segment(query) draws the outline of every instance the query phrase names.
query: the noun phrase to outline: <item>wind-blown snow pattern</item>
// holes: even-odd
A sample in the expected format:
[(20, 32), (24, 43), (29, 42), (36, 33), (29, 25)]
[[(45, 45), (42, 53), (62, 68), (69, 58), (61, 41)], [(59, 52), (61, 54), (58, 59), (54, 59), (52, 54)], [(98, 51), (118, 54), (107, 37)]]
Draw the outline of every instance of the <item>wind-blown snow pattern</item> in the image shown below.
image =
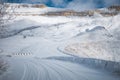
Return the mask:
[[(109, 9), (105, 8), (97, 10), (94, 10), (92, 15), (90, 15), (87, 12), (86, 15), (82, 15), (83, 11), (80, 16), (76, 15), (69, 15), (73, 13), (72, 12), (67, 9), (56, 8), (46, 7), (48, 6), (40, 7), (30, 4), (9, 4), (9, 5), (18, 7), (15, 10), (13, 15), (17, 17), (16, 18), (7, 23), (5, 28), (0, 29), (0, 58), (2, 57), (5, 62), (0, 62), (5, 64), (0, 67), (0, 80), (120, 80), (120, 44), (120, 22), (119, 24), (120, 19), (119, 8), (117, 11), (114, 9)], [(56, 15), (47, 15), (47, 13), (59, 13)], [(114, 12), (114, 11), (118, 14), (110, 14)], [(79, 12), (74, 12), (75, 14)], [(58, 14), (63, 14), (59, 16)]]

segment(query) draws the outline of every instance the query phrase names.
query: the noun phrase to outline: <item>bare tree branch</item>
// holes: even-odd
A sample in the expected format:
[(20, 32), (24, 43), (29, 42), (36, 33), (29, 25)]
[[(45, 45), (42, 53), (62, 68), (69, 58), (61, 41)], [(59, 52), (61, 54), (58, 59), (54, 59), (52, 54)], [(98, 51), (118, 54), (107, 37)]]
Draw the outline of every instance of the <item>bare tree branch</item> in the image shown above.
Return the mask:
[[(9, 1), (7, 0), (0, 0), (0, 28), (5, 26), (7, 21), (8, 24), (8, 20), (9, 21), (15, 18), (14, 15), (14, 11), (16, 8), (16, 6), (12, 6), (10, 3), (6, 3)], [(20, 2), (22, 0), (17, 0)]]

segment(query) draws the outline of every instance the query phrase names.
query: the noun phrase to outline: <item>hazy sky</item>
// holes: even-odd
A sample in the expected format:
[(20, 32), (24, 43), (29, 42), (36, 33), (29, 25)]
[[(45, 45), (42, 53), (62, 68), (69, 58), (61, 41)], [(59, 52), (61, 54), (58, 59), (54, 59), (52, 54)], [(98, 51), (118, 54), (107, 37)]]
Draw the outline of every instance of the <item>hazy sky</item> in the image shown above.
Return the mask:
[[(120, 0), (21, 0), (21, 2), (26, 3), (40, 3), (45, 4), (49, 6), (56, 7), (68, 8), (73, 9), (80, 9), (78, 10), (91, 9), (96, 8), (107, 7), (108, 6), (117, 4), (120, 5)], [(18, 0), (9, 0), (9, 2), (18, 2)]]

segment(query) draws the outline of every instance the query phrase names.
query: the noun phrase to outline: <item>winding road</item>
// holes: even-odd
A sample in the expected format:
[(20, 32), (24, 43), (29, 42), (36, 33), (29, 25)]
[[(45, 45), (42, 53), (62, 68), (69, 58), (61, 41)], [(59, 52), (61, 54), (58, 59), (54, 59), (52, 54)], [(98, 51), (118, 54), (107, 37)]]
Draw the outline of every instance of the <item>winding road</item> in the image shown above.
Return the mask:
[[(4, 73), (1, 77), (0, 75), (0, 80), (119, 80), (119, 76), (118, 78), (115, 76), (106, 72), (101, 71), (84, 66), (82, 64), (78, 64), (73, 62), (69, 62), (62, 60), (48, 59), (45, 57), (61, 56), (68, 57), (66, 56), (71, 56), (73, 55), (68, 55), (58, 49), (60, 42), (55, 42), (48, 40), (40, 38), (39, 39), (39, 40), (35, 42), (33, 43), (35, 44), (29, 45), (29, 46), (22, 49), (21, 50), (20, 52), (12, 54), (12, 57), (5, 59), (8, 61), (9, 65), (9, 67), (6, 73)], [(14, 42), (15, 39), (14, 39), (10, 41), (13, 42)], [(32, 39), (32, 38), (30, 40), (34, 41)], [(15, 44), (13, 47), (16, 46)], [(24, 38), (23, 41), (25, 41)], [(22, 43), (17, 43), (20, 44)], [(7, 46), (9, 47), (8, 44)]]
[[(49, 40), (44, 38), (38, 37), (28, 37), (24, 39), (21, 36), (17, 35), (15, 36), (3, 39), (0, 40), (0, 49), (7, 52), (9, 52), (12, 57), (6, 58), (6, 59), (8, 62), (9, 67), (7, 71), (2, 75), (0, 75), (0, 80), (120, 80), (120, 77), (117, 76), (104, 71), (96, 70), (98, 69), (93, 69), (89, 67), (83, 66), (82, 64), (78, 64), (73, 62), (68, 62), (63, 60), (47, 59), (47, 57), (60, 56), (64, 57), (71, 56), (73, 55), (68, 55), (63, 52), (59, 50), (59, 46), (62, 45), (64, 45), (65, 42), (57, 42)], [(15, 53), (12, 52), (17, 52)], [(68, 42), (67, 40), (66, 42)], [(2, 52), (4, 53), (6, 52)]]
[(60, 61), (54, 60), (50, 60), (38, 58), (32, 57), (34, 58), (27, 57), (21, 58), (15, 57), (10, 60), (11, 67), (9, 69), (8, 73), (1, 78), (0, 79), (1, 80), (103, 80), (101, 79), (106, 80), (119, 80), (119, 77), (118, 79), (112, 76), (108, 75), (107, 75), (104, 73), (99, 71), (93, 70), (95, 69), (90, 69), (84, 66), (72, 63)]

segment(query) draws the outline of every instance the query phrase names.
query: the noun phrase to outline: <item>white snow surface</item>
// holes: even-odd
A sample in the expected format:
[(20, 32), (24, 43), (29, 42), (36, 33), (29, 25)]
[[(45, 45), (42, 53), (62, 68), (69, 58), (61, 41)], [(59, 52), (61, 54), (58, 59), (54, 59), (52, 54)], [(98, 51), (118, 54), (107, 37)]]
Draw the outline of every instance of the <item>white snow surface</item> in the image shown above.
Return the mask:
[[(120, 19), (120, 15), (113, 16), (109, 17), (95, 16), (97, 15), (96, 13), (94, 17), (69, 17), (59, 16), (55, 17), (41, 16), (18, 16), (13, 20), (9, 23), (7, 23), (7, 25), (4, 29), (0, 31), (0, 56), (12, 56), (10, 57), (5, 57), (5, 59), (10, 67), (3, 75), (0, 75), (0, 80), (102, 80), (100, 79), (107, 80), (120, 80), (120, 77), (113, 74), (114, 73), (109, 73), (105, 71), (102, 71), (88, 67), (84, 66), (81, 64), (77, 64), (73, 62), (68, 62), (63, 60), (49, 59), (46, 58), (50, 57), (71, 57), (71, 55), (78, 56), (82, 58), (87, 58), (104, 60), (107, 61), (120, 62), (120, 22), (119, 24)], [(43, 9), (37, 9), (25, 8), (23, 9), (19, 9), (15, 11), (26, 13), (24, 12), (26, 11), (36, 13), (40, 12), (49, 11), (48, 8), (41, 10)], [(52, 10), (54, 10), (49, 8), (51, 12)]]

